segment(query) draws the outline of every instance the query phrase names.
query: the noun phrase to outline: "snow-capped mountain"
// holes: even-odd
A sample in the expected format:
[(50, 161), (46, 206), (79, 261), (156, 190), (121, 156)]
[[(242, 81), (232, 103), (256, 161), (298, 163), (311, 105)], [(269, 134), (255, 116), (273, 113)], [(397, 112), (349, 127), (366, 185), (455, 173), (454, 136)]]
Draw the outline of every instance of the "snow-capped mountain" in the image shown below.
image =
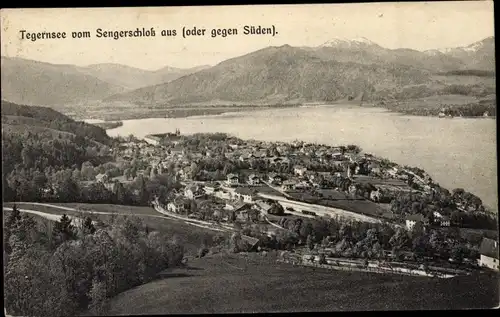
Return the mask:
[(359, 37), (351, 39), (341, 38), (334, 38), (326, 42), (319, 47), (335, 47), (352, 48), (356, 48), (370, 46), (377, 46), (379, 45), (370, 40), (364, 37)]
[(461, 51), (463, 52), (467, 52), (474, 53), (479, 51), (485, 48), (489, 49), (492, 45), (494, 48), (494, 37), (492, 36), (471, 44), (467, 46), (450, 48), (444, 48), (438, 49), (436, 50), (444, 54), (448, 54)]

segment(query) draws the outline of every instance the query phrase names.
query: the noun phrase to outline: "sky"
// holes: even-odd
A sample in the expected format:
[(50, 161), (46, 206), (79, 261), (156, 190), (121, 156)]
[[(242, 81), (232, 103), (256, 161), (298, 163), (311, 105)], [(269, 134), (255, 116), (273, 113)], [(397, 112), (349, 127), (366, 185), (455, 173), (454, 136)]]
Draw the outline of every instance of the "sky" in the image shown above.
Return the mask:
[[(201, 65), (214, 65), (226, 59), (246, 54), (268, 46), (280, 46), (286, 44), (293, 46), (318, 46), (334, 38), (350, 38), (364, 37), (384, 47), (391, 48), (410, 48), (420, 50), (464, 46), (494, 35), (494, 14), (492, 1), (422, 2), (293, 5), (186, 7), (128, 8), (30, 9), (1, 9), (1, 52), (2, 56), (19, 57), (57, 64), (73, 64), (81, 66), (100, 63), (117, 63), (144, 69), (154, 70), (167, 66), (185, 68)], [(96, 37), (97, 28), (107, 31), (122, 30), (134, 30), (138, 27), (156, 30), (156, 37), (110, 39)], [(67, 32), (67, 39), (49, 39), (33, 41), (21, 38), (21, 30), (28, 32)], [(242, 35), (244, 25), (275, 27), (277, 35)], [(237, 28), (238, 35), (211, 38), (210, 31), (219, 28)], [(205, 36), (182, 37), (183, 27), (190, 28), (206, 29)], [(91, 38), (73, 39), (70, 34), (76, 31), (90, 31)], [(177, 37), (161, 37), (160, 30), (177, 30)]]

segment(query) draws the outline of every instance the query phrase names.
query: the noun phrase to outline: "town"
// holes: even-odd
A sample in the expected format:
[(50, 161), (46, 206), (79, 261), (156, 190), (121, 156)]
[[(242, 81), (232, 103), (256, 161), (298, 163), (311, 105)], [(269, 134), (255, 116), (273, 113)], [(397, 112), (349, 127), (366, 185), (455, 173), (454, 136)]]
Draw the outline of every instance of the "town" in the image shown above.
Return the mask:
[[(171, 191), (159, 189), (152, 190), (149, 202), (157, 211), (169, 216), (184, 219), (189, 223), (217, 230), (242, 232), (250, 243), (249, 249), (263, 249), (278, 245), (283, 249), (293, 252), (298, 257), (305, 253), (325, 264), (329, 258), (362, 258), (365, 265), (365, 259), (397, 259), (422, 263), (426, 262), (448, 266), (452, 262), (469, 267), (487, 267), (498, 270), (498, 256), (493, 256), (498, 248), (494, 231), (496, 224), (494, 218), (483, 205), (480, 198), (462, 189), (454, 189), (452, 193), (439, 185), (423, 170), (398, 164), (362, 151), (359, 147), (352, 145), (334, 147), (297, 141), (290, 143), (249, 140), (245, 141), (222, 133), (184, 135), (178, 130), (173, 133), (146, 136), (142, 141), (131, 136), (112, 151), (117, 164), (124, 167), (120, 174), (108, 172), (97, 174), (91, 183), (99, 183), (114, 193), (117, 187), (133, 183), (140, 179), (154, 179), (166, 174), (171, 175), (177, 185)], [(346, 238), (327, 228), (321, 232), (321, 223), (325, 226), (352, 227), (360, 231), (358, 243), (353, 239), (351, 247), (345, 246)], [(368, 245), (369, 252), (358, 250), (370, 230), (376, 232), (377, 238)], [(140, 195), (140, 188), (133, 193)]]

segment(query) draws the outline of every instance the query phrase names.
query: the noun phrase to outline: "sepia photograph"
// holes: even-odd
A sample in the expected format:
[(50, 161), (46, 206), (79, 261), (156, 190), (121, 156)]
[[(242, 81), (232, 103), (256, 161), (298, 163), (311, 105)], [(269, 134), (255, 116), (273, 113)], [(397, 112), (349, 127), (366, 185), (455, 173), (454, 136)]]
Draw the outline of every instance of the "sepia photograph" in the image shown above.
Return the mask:
[(491, 309), (499, 307), (500, 293), (498, 215), (495, 42), (493, 1), (437, 1), (419, 2), (222, 6), (1, 9), (1, 94), (4, 314), (8, 316), (79, 316), (433, 310)]

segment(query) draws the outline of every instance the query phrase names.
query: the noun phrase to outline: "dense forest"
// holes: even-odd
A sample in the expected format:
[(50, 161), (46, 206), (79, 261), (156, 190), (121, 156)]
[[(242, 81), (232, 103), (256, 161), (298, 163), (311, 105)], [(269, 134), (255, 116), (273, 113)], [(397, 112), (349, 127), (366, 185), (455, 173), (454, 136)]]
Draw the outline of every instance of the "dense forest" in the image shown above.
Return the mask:
[(5, 223), (4, 257), (5, 277), (5, 297), (6, 308), (9, 314), (17, 316), (70, 316), (87, 311), (94, 315), (99, 315), (105, 307), (107, 299), (132, 287), (148, 282), (155, 278), (156, 274), (166, 268), (180, 265), (184, 254), (183, 246), (175, 239), (156, 231), (152, 231), (141, 223), (140, 218), (118, 217), (105, 222), (94, 223), (89, 217), (82, 224), (76, 225), (65, 215), (52, 226), (47, 226), (28, 215), (20, 213), (14, 205), (13, 211), (9, 213)]
[(1, 101), (2, 125), (8, 124), (9, 125), (23, 124), (27, 123), (31, 126), (36, 126), (70, 133), (78, 137), (98, 142), (102, 144), (109, 145), (112, 140), (106, 133), (106, 131), (100, 127), (82, 122), (78, 122), (48, 107), (38, 107), (14, 104), (3, 100)]

